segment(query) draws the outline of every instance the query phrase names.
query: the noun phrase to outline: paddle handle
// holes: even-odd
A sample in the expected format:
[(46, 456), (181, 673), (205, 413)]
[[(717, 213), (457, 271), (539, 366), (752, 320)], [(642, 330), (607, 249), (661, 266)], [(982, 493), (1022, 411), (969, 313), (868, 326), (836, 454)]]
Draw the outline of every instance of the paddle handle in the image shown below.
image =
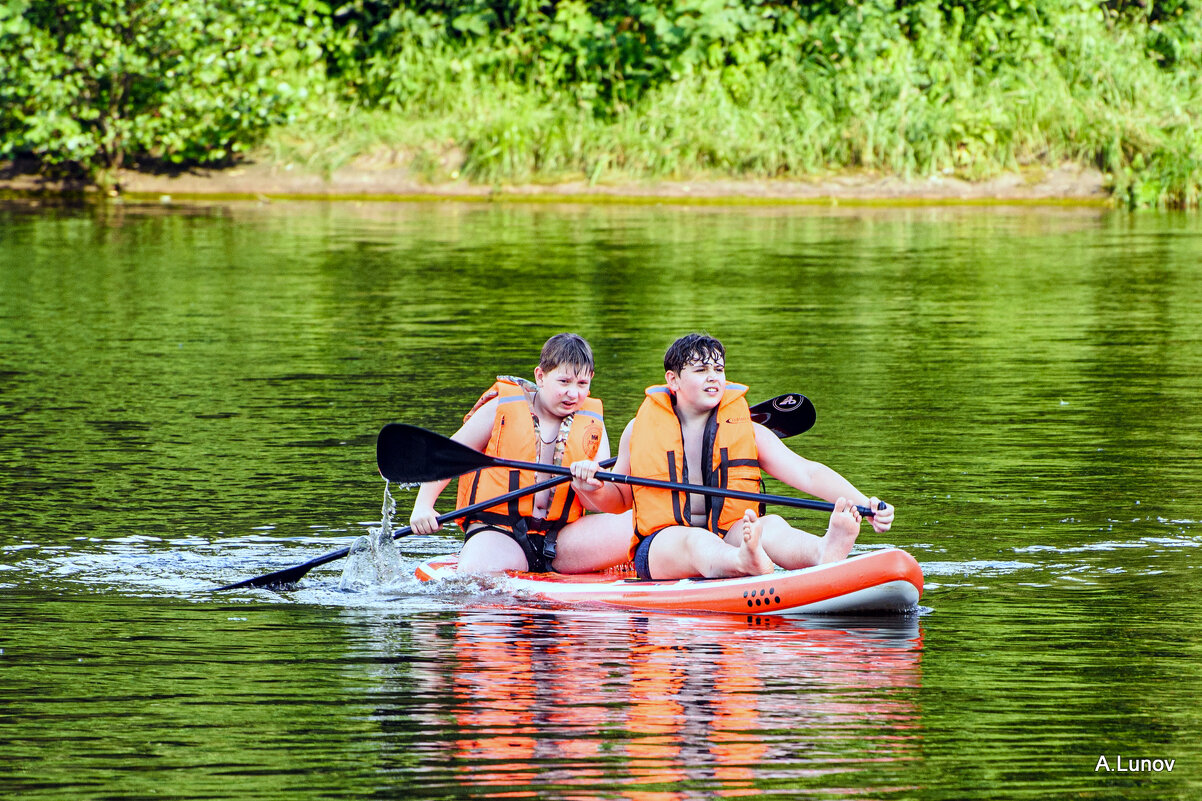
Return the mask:
[[(599, 480), (630, 485), (664, 489), (785, 506), (830, 512), (834, 510), (834, 503), (770, 494), (755, 493), (709, 486), (671, 482), (648, 478), (599, 471), (594, 476)], [(502, 459), (491, 456), (490, 461), (497, 466), (571, 476), (570, 469), (566, 467)], [(856, 506), (863, 517), (875, 517), (875, 510), (865, 506)], [(879, 509), (885, 509), (883, 500), (879, 505)]]

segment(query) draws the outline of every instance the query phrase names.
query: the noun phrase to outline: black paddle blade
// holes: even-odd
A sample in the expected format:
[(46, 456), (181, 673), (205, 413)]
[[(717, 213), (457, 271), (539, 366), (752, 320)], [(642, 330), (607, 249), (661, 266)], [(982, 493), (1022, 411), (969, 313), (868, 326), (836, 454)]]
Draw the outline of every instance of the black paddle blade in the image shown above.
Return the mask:
[(429, 430), (407, 424), (391, 423), (383, 427), (377, 438), (377, 463), (381, 475), (390, 481), (409, 484), (448, 479), (494, 464), (493, 458)]
[(213, 591), (221, 591), (246, 587), (267, 588), (283, 588), (296, 583), (314, 568), (347, 556), (351, 549), (347, 547), (318, 557), (302, 564), (271, 573), (217, 588)]
[(297, 583), (308, 571), (307, 566), (298, 566), (234, 583), (213, 589), (214, 592), (243, 588), (281, 588)]
[(800, 434), (811, 429), (816, 420), (816, 410), (811, 401), (805, 396), (798, 393), (787, 393), (751, 406), (751, 417), (753, 421), (766, 427), (782, 439)]

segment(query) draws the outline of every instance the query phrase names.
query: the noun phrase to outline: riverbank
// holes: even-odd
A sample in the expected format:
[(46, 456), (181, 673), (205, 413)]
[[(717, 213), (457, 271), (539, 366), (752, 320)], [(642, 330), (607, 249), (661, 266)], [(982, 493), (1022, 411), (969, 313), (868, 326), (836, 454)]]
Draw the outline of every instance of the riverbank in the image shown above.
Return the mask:
[[(0, 31), (0, 70), (10, 77), (0, 112), (0, 154), (95, 178), (108, 191), (156, 196), (423, 197), (748, 202), (1107, 202), (1127, 208), (1197, 209), (1202, 198), (1202, 16), (1183, 5), (1046, 1), (962, 6), (926, 0), (896, 4), (865, 0), (793, 4), (759, 3), (480, 4), (471, 0), (411, 5), (237, 4), (228, 8), (187, 0), (174, 15), (144, 17), (130, 10), (99, 20), (75, 0), (72, 13), (47, 13), (36, 3)], [(121, 170), (149, 165), (203, 165), (179, 175)], [(52, 187), (14, 170), (8, 181), (33, 189)], [(152, 43), (180, 41), (179, 52)]]
[(790, 179), (744, 179), (728, 177), (703, 177), (685, 180), (611, 181), (591, 183), (583, 179), (541, 184), (483, 184), (460, 180), (432, 183), (404, 167), (359, 163), (323, 175), (265, 161), (247, 163), (224, 169), (197, 168), (173, 174), (127, 170), (116, 172), (108, 190), (71, 181), (50, 179), (12, 165), (0, 165), (0, 190), (22, 194), (81, 194), (182, 199), (291, 199), (401, 201), (418, 199), (616, 202), (662, 202), (708, 204), (790, 204), (856, 203), (863, 204), (1055, 203), (1102, 205), (1112, 201), (1107, 176), (1096, 169), (1067, 163), (1055, 168), (1004, 173), (988, 180), (972, 181), (953, 175), (909, 179), (863, 171)]

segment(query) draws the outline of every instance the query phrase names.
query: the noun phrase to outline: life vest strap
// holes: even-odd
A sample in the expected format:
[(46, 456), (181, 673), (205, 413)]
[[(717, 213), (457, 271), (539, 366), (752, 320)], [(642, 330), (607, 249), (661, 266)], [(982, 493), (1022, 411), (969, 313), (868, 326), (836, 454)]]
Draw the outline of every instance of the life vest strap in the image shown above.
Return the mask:
[[(688, 505), (688, 496), (678, 491), (671, 491), (673, 515), (677, 525), (685, 526), (690, 525), (691, 511), (687, 519), (682, 508), (682, 499)], [(669, 480), (674, 483), (681, 483), (685, 477), (677, 475), (676, 466), (676, 455), (674, 451), (669, 451), (666, 455), (667, 459)]]
[(481, 531), (489, 530), (496, 531), (508, 537), (516, 542), (526, 557), (529, 570), (537, 573), (553, 571), (552, 564), (557, 554), (557, 536), (562, 525), (548, 525), (548, 521), (525, 517), (519, 518), (516, 523), (507, 516), (493, 513), (483, 512), (469, 521), (465, 521), (465, 526), (477, 521), (484, 524), (479, 528), (468, 531), (465, 536), (467, 540)]
[(512, 529), (540, 533), (558, 532), (566, 523), (561, 520), (550, 520), (543, 518), (538, 518), (508, 515), (485, 511), (480, 511), (463, 520), (465, 527), (473, 522), (481, 522), (488, 526), (504, 526)]

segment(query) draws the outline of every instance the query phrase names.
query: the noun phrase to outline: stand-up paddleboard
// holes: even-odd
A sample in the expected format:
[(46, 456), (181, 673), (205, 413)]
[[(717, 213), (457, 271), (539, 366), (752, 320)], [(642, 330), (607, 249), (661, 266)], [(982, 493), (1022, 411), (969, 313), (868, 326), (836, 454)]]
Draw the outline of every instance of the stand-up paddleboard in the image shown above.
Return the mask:
[[(579, 575), (543, 574), (509, 571), (504, 586), (518, 595), (569, 605), (602, 605), (633, 609), (673, 612), (704, 612), (774, 616), (840, 613), (873, 613), (914, 611), (922, 594), (923, 578), (920, 566), (907, 552), (887, 548), (836, 562), (793, 571), (779, 571), (763, 576), (714, 579), (638, 580), (628, 568)], [(416, 568), (417, 577), (426, 582), (450, 577), (456, 574), (457, 556), (449, 555), (434, 558)]]

